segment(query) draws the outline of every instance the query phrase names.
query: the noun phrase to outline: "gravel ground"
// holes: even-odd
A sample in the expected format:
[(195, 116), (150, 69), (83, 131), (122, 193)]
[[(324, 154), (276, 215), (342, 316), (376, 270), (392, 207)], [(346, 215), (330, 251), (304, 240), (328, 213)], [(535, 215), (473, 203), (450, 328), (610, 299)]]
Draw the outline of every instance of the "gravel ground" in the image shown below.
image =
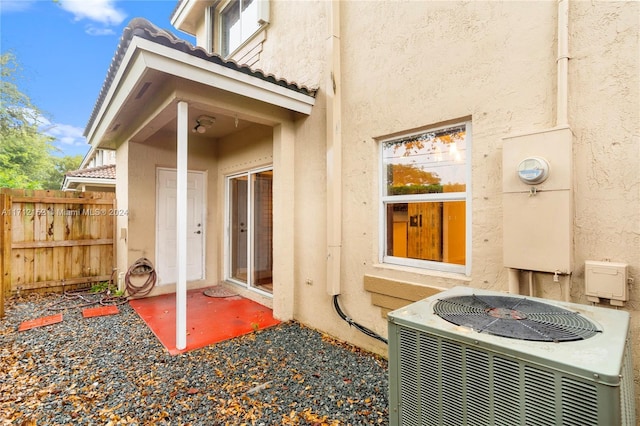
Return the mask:
[(170, 356), (148, 328), (128, 304), (122, 305), (118, 315), (83, 319), (79, 308), (64, 310), (64, 322), (21, 332), (16, 331), (22, 321), (52, 314), (46, 307), (61, 299), (57, 294), (7, 301), (5, 318), (0, 321), (0, 424), (47, 425), (81, 424), (86, 425), (124, 424), (195, 425), (343, 425), (388, 424), (388, 381), (386, 360), (352, 346), (344, 344), (294, 322), (288, 323), (177, 356)]

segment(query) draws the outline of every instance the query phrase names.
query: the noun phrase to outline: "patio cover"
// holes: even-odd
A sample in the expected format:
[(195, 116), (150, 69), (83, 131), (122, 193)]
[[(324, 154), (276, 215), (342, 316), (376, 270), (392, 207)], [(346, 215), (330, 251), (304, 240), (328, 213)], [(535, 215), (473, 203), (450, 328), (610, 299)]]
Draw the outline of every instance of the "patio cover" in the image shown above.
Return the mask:
[[(176, 349), (184, 349), (186, 341), (186, 212), (178, 207), (187, 205), (187, 152), (190, 127), (188, 121), (189, 106), (195, 93), (183, 89), (194, 83), (203, 87), (216, 89), (232, 95), (270, 105), (301, 115), (309, 115), (315, 102), (316, 90), (292, 83), (222, 58), (180, 39), (142, 18), (134, 18), (125, 29), (84, 133), (89, 143), (95, 148), (114, 148), (123, 140), (145, 139), (162, 127), (176, 120), (177, 158), (177, 246), (178, 268), (176, 288)], [(257, 122), (270, 123), (258, 114), (252, 118)]]

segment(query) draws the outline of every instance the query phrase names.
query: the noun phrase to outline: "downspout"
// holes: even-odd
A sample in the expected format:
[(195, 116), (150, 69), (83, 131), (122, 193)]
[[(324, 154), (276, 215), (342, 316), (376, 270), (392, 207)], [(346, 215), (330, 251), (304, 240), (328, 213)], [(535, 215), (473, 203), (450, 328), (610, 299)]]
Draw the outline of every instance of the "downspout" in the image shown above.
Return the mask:
[(363, 333), (386, 344), (387, 340), (372, 330), (358, 323), (345, 314), (339, 304), (338, 298), (341, 293), (341, 257), (342, 235), (342, 144), (341, 121), (341, 72), (340, 37), (340, 1), (327, 1), (327, 14), (328, 20), (326, 46), (327, 62), (325, 86), (326, 90), (326, 121), (327, 203), (327, 263), (326, 268), (327, 292), (333, 299), (334, 308), (339, 316), (351, 326)]
[(557, 111), (556, 123), (556, 127), (564, 126), (568, 126), (568, 67), (569, 55), (568, 50), (569, 30), (568, 26), (569, 16), (569, 0), (559, 0), (558, 5), (558, 32), (557, 36), (558, 40), (557, 77), (557, 103), (556, 107)]
[[(568, 112), (568, 85), (569, 39), (569, 0), (559, 0), (558, 5), (558, 32), (557, 36), (558, 40), (557, 77), (557, 103), (556, 107), (557, 111), (556, 123), (556, 127), (569, 127)], [(570, 275), (563, 275), (561, 284), (564, 289), (562, 292), (564, 300), (570, 302)], [(557, 279), (557, 273), (554, 277), (555, 282)]]
[[(556, 127), (561, 127), (568, 126), (568, 65), (569, 55), (568, 50), (569, 30), (568, 26), (569, 18), (569, 0), (559, 0), (557, 14), (557, 95), (556, 108)], [(512, 294), (520, 294), (520, 281), (519, 281), (520, 269), (508, 268), (508, 291)], [(563, 292), (565, 301), (569, 301), (570, 283), (568, 275), (563, 281), (564, 290)], [(531, 286), (529, 291), (532, 293)]]
[(326, 186), (327, 200), (326, 222), (327, 252), (326, 279), (327, 291), (329, 295), (335, 296), (341, 293), (341, 256), (342, 234), (342, 148), (341, 125), (341, 68), (340, 45), (340, 1), (328, 1), (327, 6), (327, 14), (328, 20), (326, 46), (327, 60), (325, 87), (326, 87), (326, 144), (327, 182)]

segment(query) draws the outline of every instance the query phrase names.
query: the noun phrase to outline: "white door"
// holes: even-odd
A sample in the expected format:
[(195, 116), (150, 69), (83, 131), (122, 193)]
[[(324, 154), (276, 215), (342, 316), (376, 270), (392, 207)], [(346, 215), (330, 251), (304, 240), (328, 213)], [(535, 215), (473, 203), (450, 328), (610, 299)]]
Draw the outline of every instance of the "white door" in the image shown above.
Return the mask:
[[(176, 189), (177, 185), (176, 170), (172, 169), (157, 169), (157, 210), (156, 249), (157, 259), (155, 267), (158, 275), (158, 285), (176, 283), (177, 275), (176, 232)], [(201, 172), (188, 172), (187, 183), (187, 242), (187, 281), (204, 279), (204, 247), (205, 235), (204, 222), (205, 174)]]

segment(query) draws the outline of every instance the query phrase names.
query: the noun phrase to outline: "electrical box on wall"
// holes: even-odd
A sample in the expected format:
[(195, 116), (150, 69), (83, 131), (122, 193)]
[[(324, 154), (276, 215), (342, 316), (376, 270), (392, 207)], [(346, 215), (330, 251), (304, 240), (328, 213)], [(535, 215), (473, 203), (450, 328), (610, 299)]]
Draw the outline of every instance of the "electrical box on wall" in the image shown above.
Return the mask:
[(566, 274), (572, 273), (573, 267), (573, 211), (572, 188), (572, 149), (573, 137), (570, 127), (561, 127), (552, 129), (505, 137), (503, 141), (503, 254), (504, 266), (517, 269)]
[(627, 264), (622, 263), (595, 261), (585, 261), (585, 293), (588, 300), (597, 303), (601, 302), (599, 298), (610, 299), (611, 305), (622, 306), (624, 301), (628, 301)]

